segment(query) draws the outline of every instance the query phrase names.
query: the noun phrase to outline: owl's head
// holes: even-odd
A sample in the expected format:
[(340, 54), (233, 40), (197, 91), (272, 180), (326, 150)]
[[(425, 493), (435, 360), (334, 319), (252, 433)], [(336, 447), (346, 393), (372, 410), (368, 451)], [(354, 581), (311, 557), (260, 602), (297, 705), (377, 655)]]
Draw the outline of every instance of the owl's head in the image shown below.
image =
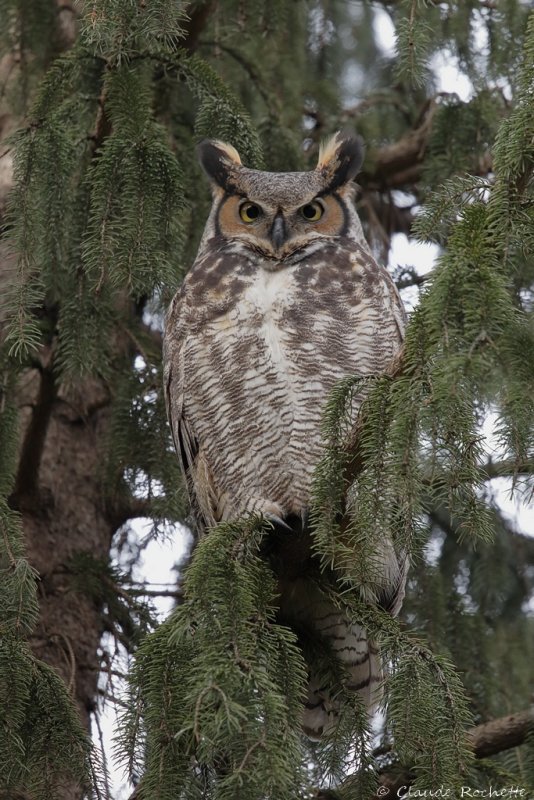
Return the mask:
[(200, 161), (211, 182), (214, 202), (210, 218), (211, 226), (215, 234), (231, 242), (239, 241), (270, 259), (282, 260), (314, 241), (341, 236), (351, 236), (359, 240), (362, 236), (360, 223), (352, 202), (354, 188), (353, 181), (360, 169), (363, 158), (363, 148), (360, 138), (337, 133), (321, 147), (316, 168), (308, 172), (276, 173), (249, 169), (242, 165), (239, 154), (231, 145), (213, 140), (204, 140), (198, 147)]

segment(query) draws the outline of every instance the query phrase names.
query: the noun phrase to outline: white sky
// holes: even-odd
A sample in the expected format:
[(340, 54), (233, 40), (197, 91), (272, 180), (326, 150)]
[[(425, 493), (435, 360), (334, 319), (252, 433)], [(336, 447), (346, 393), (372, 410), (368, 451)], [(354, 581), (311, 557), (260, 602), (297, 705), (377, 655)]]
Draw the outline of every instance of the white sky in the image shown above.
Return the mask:
[[(137, 579), (172, 588), (176, 580), (175, 566), (182, 559), (187, 547), (187, 533), (177, 528), (175, 537), (164, 541), (152, 541), (144, 551), (136, 575)], [(421, 275), (432, 269), (439, 250), (435, 245), (420, 244), (410, 240), (403, 233), (393, 236), (389, 266), (392, 270), (400, 265), (415, 268)], [(464, 101), (472, 95), (472, 87), (466, 76), (462, 73), (450, 52), (445, 51), (433, 58), (431, 66), (436, 75), (437, 91), (454, 92)], [(534, 535), (534, 511), (522, 503), (518, 496), (510, 497), (510, 481), (506, 479), (497, 479), (490, 482), (496, 501), (508, 517), (522, 533)], [(115, 800), (128, 800), (133, 788), (127, 784), (113, 757), (111, 743), (116, 725), (115, 712), (109, 702), (101, 716), (101, 725), (104, 737), (110, 775), (110, 787)], [(390, 18), (384, 10), (377, 8), (375, 12), (375, 31), (385, 55), (392, 56), (395, 50), (395, 33)], [(409, 311), (417, 303), (418, 289), (412, 288), (403, 292), (403, 299)], [(155, 602), (163, 619), (172, 607), (173, 599), (161, 598)], [(147, 521), (137, 520), (132, 525), (142, 538), (147, 533)], [(486, 432), (489, 450), (491, 443), (491, 425)]]

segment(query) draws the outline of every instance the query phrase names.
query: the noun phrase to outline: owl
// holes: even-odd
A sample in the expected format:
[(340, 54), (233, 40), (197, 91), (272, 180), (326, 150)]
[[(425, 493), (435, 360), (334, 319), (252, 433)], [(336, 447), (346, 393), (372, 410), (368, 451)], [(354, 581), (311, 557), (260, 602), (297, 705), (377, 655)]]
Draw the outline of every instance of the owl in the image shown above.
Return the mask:
[[(310, 577), (312, 562), (308, 516), (313, 473), (322, 453), (321, 422), (324, 406), (335, 383), (349, 375), (378, 375), (386, 372), (402, 347), (405, 314), (398, 293), (386, 270), (376, 263), (365, 239), (354, 203), (355, 179), (363, 160), (360, 139), (338, 133), (321, 147), (316, 169), (306, 172), (275, 173), (246, 168), (232, 145), (207, 139), (198, 146), (200, 160), (211, 184), (213, 203), (195, 262), (169, 308), (164, 339), (164, 381), (169, 420), (191, 500), (199, 535), (221, 521), (228, 521), (259, 513), (272, 522), (273, 536), (267, 553), (279, 579), (279, 618), (302, 636), (318, 636), (339, 659), (347, 690), (359, 692), (369, 710), (377, 700), (381, 674), (379, 652), (364, 630), (330, 604)], [(397, 614), (404, 594), (406, 562), (388, 537), (376, 543), (380, 567), (380, 582), (370, 600)], [(310, 667), (308, 694), (303, 708), (302, 729), (315, 740), (335, 725), (339, 712), (335, 693)]]

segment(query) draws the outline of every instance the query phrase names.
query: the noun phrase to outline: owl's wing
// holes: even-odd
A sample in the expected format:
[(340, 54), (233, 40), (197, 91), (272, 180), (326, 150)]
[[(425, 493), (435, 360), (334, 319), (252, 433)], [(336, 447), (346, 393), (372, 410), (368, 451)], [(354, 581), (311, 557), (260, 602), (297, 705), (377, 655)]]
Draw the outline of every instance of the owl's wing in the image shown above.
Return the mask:
[(399, 347), (398, 351), (390, 367), (389, 371), (394, 371), (402, 354), (402, 346), (405, 336), (405, 330), (407, 322), (407, 314), (399, 292), (395, 283), (387, 270), (379, 267), (381, 273), (383, 277), (385, 292), (383, 296), (383, 301), (391, 303), (391, 312), (395, 325), (395, 333), (394, 335)]
[(167, 315), (163, 343), (164, 385), (165, 401), (174, 444), (180, 463), (184, 480), (193, 505), (195, 500), (193, 488), (191, 484), (191, 469), (198, 455), (199, 445), (197, 440), (184, 412), (184, 354), (186, 339), (184, 324), (180, 322), (181, 307), (183, 302), (183, 296), (180, 291), (172, 301)]
[[(378, 598), (378, 603), (394, 617), (398, 615), (404, 599), (407, 576), (409, 565), (409, 559), (406, 553), (397, 549), (392, 544), (391, 551), (388, 556), (390, 563), (389, 571), (390, 579), (387, 586), (382, 589)], [(385, 280), (388, 290), (388, 297), (392, 307), (392, 315), (395, 322), (396, 334), (399, 349), (388, 370), (392, 374), (397, 371), (402, 358), (405, 329), (407, 322), (407, 316), (405, 308), (395, 283), (385, 268), (383, 269)]]
[(379, 592), (377, 599), (377, 604), (394, 617), (398, 615), (404, 599), (408, 568), (409, 568), (409, 560), (405, 553), (401, 553), (393, 551), (391, 554), (390, 573), (390, 583)]

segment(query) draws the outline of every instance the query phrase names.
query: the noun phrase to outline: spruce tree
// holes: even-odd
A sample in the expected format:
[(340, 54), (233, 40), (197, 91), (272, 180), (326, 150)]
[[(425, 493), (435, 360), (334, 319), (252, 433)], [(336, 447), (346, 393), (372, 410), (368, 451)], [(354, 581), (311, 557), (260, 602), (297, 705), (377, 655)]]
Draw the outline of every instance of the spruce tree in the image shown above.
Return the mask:
[[(102, 667), (113, 673), (113, 640), (134, 657), (117, 743), (143, 800), (366, 798), (413, 789), (534, 789), (533, 718), (530, 709), (534, 657), (532, 608), (534, 545), (493, 502), (492, 481), (506, 479), (511, 492), (529, 500), (534, 470), (533, 198), (534, 130), (534, 15), (527, 0), (449, 0), (440, 4), (415, 0), (261, 0), (251, 5), (238, 0), (91, 0), (80, 4), (0, 0), (0, 293), (0, 799), (106, 797), (103, 767), (88, 738)], [(260, 517), (218, 526), (198, 544), (181, 582), (179, 606), (162, 625), (156, 625), (148, 600), (111, 558), (131, 520), (148, 516), (157, 531), (187, 520), (187, 501), (167, 428), (161, 385), (161, 335), (163, 311), (194, 257), (210, 201), (194, 154), (195, 144), (206, 135), (233, 143), (248, 166), (278, 170), (310, 169), (322, 137), (346, 126), (357, 130), (368, 144), (357, 203), (370, 243), (385, 259), (398, 232), (439, 246), (438, 263), (427, 277), (406, 266), (394, 275), (401, 289), (417, 293), (402, 357), (388, 376), (367, 381), (369, 393), (355, 430), (347, 422), (351, 399), (361, 388), (361, 377), (349, 376), (329, 398), (324, 419), (325, 450), (315, 475), (312, 537), (321, 588), (374, 634), (388, 666), (381, 731), (374, 736), (356, 697), (345, 694), (340, 726), (315, 746), (302, 738), (298, 723), (307, 666), (294, 632), (277, 623), (274, 577), (260, 552), (269, 528)], [(382, 528), (391, 530), (412, 560), (407, 598), (399, 621), (365, 605), (358, 590), (372, 576), (374, 538)], [(469, 99), (437, 91), (432, 59), (443, 53), (457, 64), (472, 86)], [(328, 680), (341, 685), (336, 660), (319, 649), (316, 655)], [(396, 53), (384, 51), (378, 26), (396, 31)], [(357, 493), (353, 511), (347, 510), (347, 492)]]

